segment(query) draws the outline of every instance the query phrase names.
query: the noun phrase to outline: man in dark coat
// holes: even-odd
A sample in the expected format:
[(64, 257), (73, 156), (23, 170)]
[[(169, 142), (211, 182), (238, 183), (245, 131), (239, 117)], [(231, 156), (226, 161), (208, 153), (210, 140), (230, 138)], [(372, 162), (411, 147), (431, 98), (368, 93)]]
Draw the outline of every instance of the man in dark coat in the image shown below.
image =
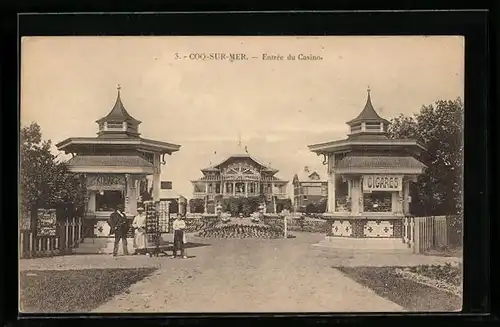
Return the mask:
[(123, 250), (123, 255), (128, 255), (127, 240), (127, 235), (129, 227), (129, 223), (125, 214), (123, 213), (124, 209), (123, 205), (118, 205), (115, 210), (110, 216), (108, 223), (110, 227), (110, 235), (113, 234), (115, 235), (114, 247), (113, 252), (113, 256), (117, 256), (120, 240), (122, 240)]

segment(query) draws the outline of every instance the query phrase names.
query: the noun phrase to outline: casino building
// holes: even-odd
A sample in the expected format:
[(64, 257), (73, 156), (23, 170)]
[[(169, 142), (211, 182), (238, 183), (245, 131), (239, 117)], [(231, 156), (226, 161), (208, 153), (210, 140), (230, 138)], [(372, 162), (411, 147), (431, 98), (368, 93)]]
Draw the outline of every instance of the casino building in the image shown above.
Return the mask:
[(194, 191), (193, 198), (201, 198), (206, 200), (205, 208), (208, 208), (208, 202), (216, 202), (220, 199), (234, 197), (251, 197), (264, 195), (269, 202), (287, 198), (287, 189), (288, 181), (279, 178), (274, 176), (280, 171), (261, 162), (248, 154), (245, 147), (245, 152), (235, 153), (205, 168), (201, 169), (202, 177), (192, 181)]
[(332, 222), (332, 236), (363, 238), (397, 238), (402, 236), (402, 225), (403, 217), (410, 214), (409, 205), (411, 201), (410, 191), (410, 183), (417, 182), (417, 176), (422, 173), (426, 167), (417, 159), (426, 148), (416, 140), (406, 139), (390, 139), (387, 134), (389, 121), (380, 117), (374, 109), (371, 100), (370, 90), (368, 90), (367, 100), (364, 108), (359, 115), (347, 123), (350, 128), (350, 133), (346, 139), (318, 144), (309, 145), (309, 150), (324, 157), (323, 164), (328, 165), (328, 199), (327, 212), (324, 216)]
[(85, 205), (84, 230), (87, 237), (107, 237), (109, 233), (109, 227), (106, 222), (114, 208), (119, 204), (124, 205), (126, 215), (131, 219), (136, 215), (138, 202), (141, 198), (141, 194), (147, 193), (148, 187), (148, 176), (152, 183), (152, 196), (154, 201), (160, 201), (160, 182), (161, 166), (166, 164), (165, 155), (170, 155), (180, 149), (180, 145), (142, 138), (139, 132), (140, 121), (132, 117), (125, 108), (121, 99), (119, 86), (116, 101), (109, 114), (95, 121), (98, 125), (97, 137), (71, 137), (55, 145), (60, 150), (73, 156), (68, 162), (70, 171), (81, 174), (85, 180), (87, 191)]

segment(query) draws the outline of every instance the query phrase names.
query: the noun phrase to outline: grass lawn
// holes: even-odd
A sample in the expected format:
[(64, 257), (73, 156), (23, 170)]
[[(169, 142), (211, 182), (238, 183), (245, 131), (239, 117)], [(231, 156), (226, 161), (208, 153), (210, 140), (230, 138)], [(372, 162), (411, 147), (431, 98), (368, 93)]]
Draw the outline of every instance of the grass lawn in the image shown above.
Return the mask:
[(394, 272), (398, 267), (357, 267), (353, 268), (341, 267), (334, 267), (342, 272), (346, 275), (362, 285), (372, 289), (376, 294), (393, 302), (405, 308), (410, 311), (415, 311), (426, 312), (431, 311), (435, 312), (460, 311), (462, 307), (462, 302), (461, 298), (452, 294), (402, 278)]
[(22, 271), (20, 275), (20, 311), (24, 313), (54, 313), (77, 312), (89, 312), (114, 296), (122, 292), (130, 286), (144, 278), (157, 269), (154, 268), (142, 268), (138, 269), (115, 269), (57, 270)]

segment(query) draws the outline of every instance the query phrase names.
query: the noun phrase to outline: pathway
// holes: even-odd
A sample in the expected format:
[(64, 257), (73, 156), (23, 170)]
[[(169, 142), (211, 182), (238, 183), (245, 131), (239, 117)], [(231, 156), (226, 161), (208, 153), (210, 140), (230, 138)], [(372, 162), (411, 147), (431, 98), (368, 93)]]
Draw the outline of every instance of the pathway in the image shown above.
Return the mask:
[(157, 272), (133, 285), (126, 291), (97, 308), (95, 312), (298, 312), (360, 312), (405, 311), (401, 307), (377, 295), (369, 289), (355, 282), (332, 267), (339, 266), (364, 266), (434, 264), (450, 258), (401, 254), (397, 255), (385, 254), (355, 253), (311, 246), (325, 237), (318, 234), (293, 232), (298, 238), (283, 240), (229, 239), (219, 240), (190, 238), (192, 242), (207, 243), (211, 245), (189, 249), (187, 254), (194, 257), (186, 260), (174, 260), (166, 257), (152, 258), (141, 256), (133, 256), (113, 258), (106, 255), (71, 256), (25, 260), (20, 261), (20, 270), (157, 267)]
[(258, 240), (250, 239), (213, 241), (211, 247), (202, 247), (190, 250), (188, 254), (196, 257), (188, 260), (154, 259), (167, 261), (156, 273), (130, 287), (129, 292), (119, 295), (95, 310), (95, 312), (306, 312), (359, 311), (403, 311), (401, 307), (378, 296), (372, 291), (356, 283), (332, 267), (331, 261), (327, 258), (317, 256), (311, 244), (316, 242), (323, 236), (311, 234), (304, 234), (295, 239), (281, 240)]

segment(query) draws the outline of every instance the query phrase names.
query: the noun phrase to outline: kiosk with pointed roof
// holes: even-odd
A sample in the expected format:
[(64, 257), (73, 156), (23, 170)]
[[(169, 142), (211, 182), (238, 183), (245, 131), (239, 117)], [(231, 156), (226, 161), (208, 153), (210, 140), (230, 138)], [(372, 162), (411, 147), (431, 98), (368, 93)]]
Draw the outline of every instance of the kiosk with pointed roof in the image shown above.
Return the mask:
[(390, 122), (378, 115), (373, 106), (371, 99), (370, 89), (368, 89), (367, 101), (364, 108), (358, 116), (346, 123), (351, 129), (346, 139), (307, 146), (311, 151), (324, 157), (323, 164), (328, 166), (328, 200), (327, 211), (324, 216), (332, 221), (332, 235), (348, 237), (374, 237), (397, 238), (402, 236), (402, 218), (409, 214), (409, 204), (411, 200), (409, 191), (411, 182), (415, 182), (418, 175), (423, 173), (425, 166), (417, 159), (426, 148), (416, 140), (406, 139), (392, 139), (388, 137), (387, 130)]
[(60, 150), (73, 156), (68, 162), (70, 171), (82, 174), (85, 178), (87, 187), (85, 223), (87, 228), (94, 227), (94, 236), (106, 236), (106, 225), (102, 222), (107, 220), (115, 206), (119, 204), (124, 205), (126, 214), (130, 218), (136, 215), (137, 203), (140, 198), (141, 188), (147, 188), (146, 178), (152, 175), (152, 192), (153, 200), (158, 201), (160, 197), (160, 183), (161, 165), (165, 163), (165, 155), (170, 155), (180, 149), (180, 145), (142, 138), (139, 132), (140, 121), (132, 117), (125, 108), (121, 99), (120, 86), (118, 86), (117, 99), (111, 111), (105, 116), (97, 120), (98, 128), (97, 137), (71, 137), (55, 145)]

